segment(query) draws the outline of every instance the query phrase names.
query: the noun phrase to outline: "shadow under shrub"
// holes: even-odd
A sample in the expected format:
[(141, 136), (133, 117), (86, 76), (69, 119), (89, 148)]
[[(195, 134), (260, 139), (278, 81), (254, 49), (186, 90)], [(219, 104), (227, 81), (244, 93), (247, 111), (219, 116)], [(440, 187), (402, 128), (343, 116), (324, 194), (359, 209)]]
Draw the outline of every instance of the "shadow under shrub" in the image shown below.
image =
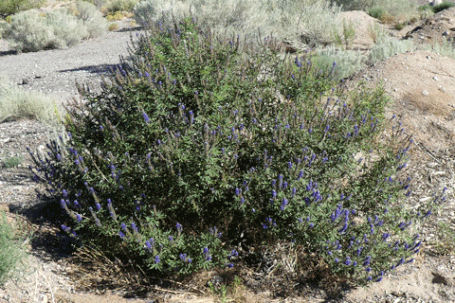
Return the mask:
[[(381, 88), (371, 91), (361, 88), (357, 92), (349, 94), (329, 80), (334, 70), (314, 70), (309, 57), (278, 59), (276, 46), (273, 40), (265, 39), (260, 48), (251, 48), (236, 37), (228, 39), (200, 31), (196, 23), (187, 19), (172, 28), (153, 30), (134, 44), (133, 59), (120, 65), (105, 82), (102, 92), (82, 91), (87, 103), (76, 104), (65, 124), (69, 138), (50, 142), (48, 155), (43, 158), (31, 153), (39, 174), (34, 180), (46, 180), (48, 196), (55, 198), (68, 213), (70, 219), (62, 228), (85, 244), (91, 242), (104, 248), (107, 254), (123, 254), (140, 262), (156, 273), (183, 274), (219, 266), (232, 267), (243, 255), (238, 252), (240, 244), (246, 248), (273, 244), (280, 240), (291, 241), (302, 246), (307, 253), (315, 253), (326, 261), (333, 273), (360, 284), (381, 279), (385, 272), (409, 261), (420, 245), (413, 222), (429, 215), (433, 205), (424, 205), (429, 209), (410, 211), (401, 203), (410, 194), (409, 181), (404, 175), (408, 151), (412, 142), (402, 136), (398, 122), (391, 137), (381, 137), (385, 124), (383, 113), (387, 101)], [(435, 203), (444, 199), (439, 195)]]

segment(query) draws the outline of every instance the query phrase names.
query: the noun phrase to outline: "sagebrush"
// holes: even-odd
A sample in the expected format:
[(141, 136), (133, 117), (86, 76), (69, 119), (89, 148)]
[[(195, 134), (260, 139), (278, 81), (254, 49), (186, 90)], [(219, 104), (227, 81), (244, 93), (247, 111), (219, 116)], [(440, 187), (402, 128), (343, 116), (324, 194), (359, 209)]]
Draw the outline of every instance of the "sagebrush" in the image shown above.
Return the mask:
[(37, 51), (41, 50), (57, 48), (67, 48), (78, 44), (82, 39), (86, 39), (98, 36), (107, 29), (107, 23), (93, 5), (87, 2), (81, 1), (77, 1), (77, 8), (79, 9), (78, 16), (72, 15), (68, 10), (64, 9), (55, 10), (44, 13), (34, 10), (30, 10), (18, 13), (12, 16), (11, 23), (7, 23), (2, 31), (2, 36), (10, 42), (11, 46), (19, 52)]

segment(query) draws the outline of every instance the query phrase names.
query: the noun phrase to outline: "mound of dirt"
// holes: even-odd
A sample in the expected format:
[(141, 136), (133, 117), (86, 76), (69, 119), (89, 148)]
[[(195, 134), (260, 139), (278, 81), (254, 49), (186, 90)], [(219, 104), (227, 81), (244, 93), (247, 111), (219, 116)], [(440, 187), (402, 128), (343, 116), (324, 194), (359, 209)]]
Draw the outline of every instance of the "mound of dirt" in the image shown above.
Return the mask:
[(373, 87), (382, 82), (387, 93), (394, 100), (389, 109), (389, 116), (396, 115), (400, 116), (409, 133), (413, 133), (416, 142), (425, 146), (425, 148), (435, 153), (442, 151), (453, 153), (455, 149), (453, 142), (455, 127), (455, 59), (444, 57), (430, 51), (415, 51), (391, 57), (368, 68), (358, 73), (348, 84), (356, 83), (362, 80), (366, 81), (368, 87)]
[(443, 40), (446, 39), (453, 42), (455, 37), (455, 7), (451, 7), (451, 8), (441, 11), (428, 18), (421, 21), (414, 25), (414, 28), (408, 32), (404, 35), (403, 39), (413, 39), (416, 43), (420, 44), (437, 43), (442, 43)]

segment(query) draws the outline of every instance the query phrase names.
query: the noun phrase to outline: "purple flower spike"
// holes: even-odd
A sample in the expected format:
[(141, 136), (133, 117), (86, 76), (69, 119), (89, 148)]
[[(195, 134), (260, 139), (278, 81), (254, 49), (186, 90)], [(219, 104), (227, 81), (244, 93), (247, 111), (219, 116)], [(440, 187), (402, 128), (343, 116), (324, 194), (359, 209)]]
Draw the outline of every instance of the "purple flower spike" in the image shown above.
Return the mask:
[(142, 114), (144, 119), (146, 123), (149, 123), (150, 122), (150, 118), (148, 116), (144, 111)]
[(180, 232), (181, 232), (183, 227), (182, 226), (180, 223), (177, 223), (176, 226), (177, 231)]
[(137, 228), (134, 222), (131, 223), (131, 228), (136, 232), (137, 232)]
[(155, 264), (158, 264), (160, 262), (160, 258), (159, 255), (156, 255), (155, 258)]
[(150, 250), (152, 249), (152, 246), (148, 240), (145, 242), (146, 247)]

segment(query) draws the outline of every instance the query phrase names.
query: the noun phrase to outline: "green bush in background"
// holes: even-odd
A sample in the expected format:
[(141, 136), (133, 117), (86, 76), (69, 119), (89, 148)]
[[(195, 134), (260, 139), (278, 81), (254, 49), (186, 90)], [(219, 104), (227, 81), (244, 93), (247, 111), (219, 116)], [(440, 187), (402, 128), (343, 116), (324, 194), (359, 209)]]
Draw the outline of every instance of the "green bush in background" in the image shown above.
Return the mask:
[(40, 7), (44, 4), (45, 0), (3, 0), (1, 1), (0, 2), (0, 16), (7, 16), (12, 15), (18, 12)]

